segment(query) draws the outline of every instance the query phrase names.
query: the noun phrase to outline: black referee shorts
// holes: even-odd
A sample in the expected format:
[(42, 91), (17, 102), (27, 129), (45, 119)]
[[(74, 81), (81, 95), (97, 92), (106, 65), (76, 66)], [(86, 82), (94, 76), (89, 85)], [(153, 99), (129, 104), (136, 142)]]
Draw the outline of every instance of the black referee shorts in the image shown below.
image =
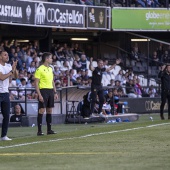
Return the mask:
[(54, 107), (54, 90), (52, 89), (40, 89), (40, 92), (44, 100), (44, 102), (40, 102), (39, 100), (39, 109), (42, 108), (50, 108)]

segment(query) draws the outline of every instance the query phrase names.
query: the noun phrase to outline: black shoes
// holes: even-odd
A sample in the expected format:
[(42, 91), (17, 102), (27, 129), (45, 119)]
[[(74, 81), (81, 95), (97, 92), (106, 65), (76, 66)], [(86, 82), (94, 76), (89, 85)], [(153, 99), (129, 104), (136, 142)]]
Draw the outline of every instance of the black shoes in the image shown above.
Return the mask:
[(57, 133), (52, 130), (49, 131), (47, 131), (47, 135), (55, 134)]
[(41, 132), (43, 131), (39, 131), (38, 133), (37, 131), (37, 136), (43, 136), (45, 134)]
[[(47, 135), (55, 134), (57, 133), (52, 130), (49, 131), (47, 131)], [(37, 132), (37, 136), (44, 136), (44, 133), (42, 131), (38, 131), (40, 132)]]

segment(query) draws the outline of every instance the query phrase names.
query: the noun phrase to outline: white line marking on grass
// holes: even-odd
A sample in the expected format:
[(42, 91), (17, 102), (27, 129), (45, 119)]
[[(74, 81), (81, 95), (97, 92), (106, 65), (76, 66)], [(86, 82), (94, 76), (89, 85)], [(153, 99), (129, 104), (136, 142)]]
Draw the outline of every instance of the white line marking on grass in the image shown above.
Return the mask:
[(162, 124), (148, 125), (150, 126), (140, 127), (129, 129), (120, 130), (107, 132), (103, 132), (99, 133), (89, 134), (82, 136), (76, 137), (64, 138), (60, 139), (56, 139), (45, 141), (39, 141), (27, 143), (20, 144), (7, 146), (1, 146), (0, 149), (11, 148), (19, 147), (23, 146), (27, 146), (30, 145), (43, 143), (54, 142), (67, 140), (80, 139), (89, 137), (102, 135), (107, 134), (111, 134), (121, 132), (125, 132), (129, 131), (142, 129), (145, 128), (158, 127), (156, 126), (170, 125), (170, 123), (160, 123)]

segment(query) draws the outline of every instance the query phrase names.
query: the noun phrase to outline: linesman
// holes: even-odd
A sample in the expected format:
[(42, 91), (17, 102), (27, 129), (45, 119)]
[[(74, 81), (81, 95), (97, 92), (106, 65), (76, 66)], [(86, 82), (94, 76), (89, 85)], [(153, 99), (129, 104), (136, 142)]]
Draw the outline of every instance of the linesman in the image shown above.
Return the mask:
[(53, 70), (50, 66), (52, 63), (52, 54), (47, 52), (44, 52), (42, 56), (42, 65), (40, 65), (37, 69), (35, 73), (35, 82), (36, 90), (38, 94), (38, 98), (39, 102), (38, 107), (38, 112), (37, 121), (38, 129), (37, 136), (41, 136), (45, 134), (42, 131), (42, 125), (43, 115), (46, 110), (46, 115), (47, 131), (47, 135), (53, 134), (57, 134), (51, 129), (52, 117), (52, 109), (54, 106), (54, 99), (58, 99), (58, 95), (57, 95), (55, 86), (53, 74)]

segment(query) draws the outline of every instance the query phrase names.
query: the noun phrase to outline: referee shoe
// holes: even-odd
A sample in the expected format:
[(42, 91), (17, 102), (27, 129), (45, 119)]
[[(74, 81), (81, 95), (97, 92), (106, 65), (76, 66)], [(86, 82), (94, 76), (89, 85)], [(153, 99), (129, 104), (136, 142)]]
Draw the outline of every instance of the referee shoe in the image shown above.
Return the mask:
[(39, 131), (38, 133), (37, 131), (37, 136), (43, 136), (45, 134), (41, 131)]
[(52, 130), (49, 131), (47, 131), (47, 135), (55, 134), (57, 133)]

